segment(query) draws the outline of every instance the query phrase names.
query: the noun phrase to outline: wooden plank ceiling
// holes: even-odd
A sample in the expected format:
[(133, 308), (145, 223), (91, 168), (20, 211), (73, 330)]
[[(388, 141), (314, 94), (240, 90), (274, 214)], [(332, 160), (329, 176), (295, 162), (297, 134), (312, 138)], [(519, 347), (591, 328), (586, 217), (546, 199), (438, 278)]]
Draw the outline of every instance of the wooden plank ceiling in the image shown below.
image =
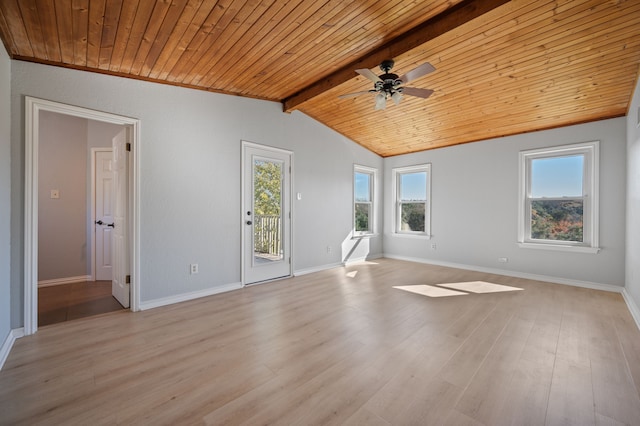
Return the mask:
[[(421, 1), (393, 0), (217, 0), (1, 0), (0, 5), (0, 37), (12, 58), (224, 93), (282, 102), (286, 111), (298, 109), (381, 156), (389, 156), (625, 115), (638, 77), (640, 58), (640, 0), (443, 0)], [(405, 96), (398, 106), (390, 102), (385, 110), (374, 110), (373, 94), (339, 100), (339, 94), (370, 90), (374, 83), (355, 73), (356, 68), (368, 68), (381, 75), (376, 65), (388, 57), (397, 61), (393, 71), (400, 75), (427, 61), (437, 70), (408, 84), (413, 87), (424, 87), (436, 91), (427, 99)]]

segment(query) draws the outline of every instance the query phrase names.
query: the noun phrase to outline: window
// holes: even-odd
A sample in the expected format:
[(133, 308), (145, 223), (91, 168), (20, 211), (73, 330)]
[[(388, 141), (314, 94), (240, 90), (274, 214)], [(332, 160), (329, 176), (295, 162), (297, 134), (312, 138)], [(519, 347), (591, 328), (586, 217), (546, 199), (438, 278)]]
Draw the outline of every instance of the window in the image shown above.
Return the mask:
[(598, 249), (598, 174), (599, 142), (593, 142), (520, 152), (520, 191), (519, 242), (521, 247), (579, 251), (597, 253)]
[(430, 236), (430, 164), (407, 167), (393, 169), (393, 175), (395, 194), (395, 233), (400, 234), (423, 236)]
[(376, 169), (355, 165), (354, 168), (354, 235), (359, 236), (375, 233), (375, 220), (374, 188), (376, 177)]

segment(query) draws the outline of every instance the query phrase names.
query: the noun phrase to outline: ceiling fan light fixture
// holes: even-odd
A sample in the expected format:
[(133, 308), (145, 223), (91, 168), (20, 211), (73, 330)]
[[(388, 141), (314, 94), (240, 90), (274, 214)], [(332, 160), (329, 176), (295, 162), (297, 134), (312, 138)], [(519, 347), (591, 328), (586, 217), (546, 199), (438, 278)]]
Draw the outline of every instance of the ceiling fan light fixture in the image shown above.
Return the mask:
[(391, 99), (394, 101), (395, 105), (398, 105), (402, 99), (402, 94), (400, 91), (396, 91), (391, 95)]
[(383, 92), (381, 92), (376, 95), (375, 100), (375, 110), (384, 110), (386, 107), (386, 94)]

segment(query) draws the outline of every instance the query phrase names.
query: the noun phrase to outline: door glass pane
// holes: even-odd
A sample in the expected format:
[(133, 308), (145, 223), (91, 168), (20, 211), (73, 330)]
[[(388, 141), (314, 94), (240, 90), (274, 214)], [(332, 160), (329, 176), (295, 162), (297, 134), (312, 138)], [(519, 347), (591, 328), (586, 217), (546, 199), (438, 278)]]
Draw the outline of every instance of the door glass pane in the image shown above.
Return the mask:
[(282, 211), (283, 175), (283, 162), (261, 159), (254, 159), (253, 170), (254, 206), (253, 224), (254, 234), (254, 264), (269, 263), (283, 260), (282, 233)]

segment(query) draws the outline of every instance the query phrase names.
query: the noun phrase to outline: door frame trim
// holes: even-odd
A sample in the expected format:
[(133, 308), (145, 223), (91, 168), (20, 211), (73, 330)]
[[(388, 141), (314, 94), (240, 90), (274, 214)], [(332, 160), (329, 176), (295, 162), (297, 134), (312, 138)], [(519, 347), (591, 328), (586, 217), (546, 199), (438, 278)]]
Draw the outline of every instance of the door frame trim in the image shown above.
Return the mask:
[(113, 152), (113, 147), (93, 147), (91, 150), (91, 199), (90, 218), (92, 243), (91, 244), (91, 280), (95, 282), (97, 273), (96, 256), (96, 229), (94, 225), (96, 220), (96, 175), (97, 171), (96, 164), (98, 152)]
[(131, 283), (131, 311), (138, 311), (140, 302), (140, 260), (140, 205), (139, 201), (140, 187), (140, 152), (139, 148), (140, 138), (140, 120), (133, 118), (37, 98), (25, 96), (25, 192), (24, 233), (24, 334), (29, 335), (37, 332), (38, 300), (37, 284), (38, 278), (38, 177), (39, 117), (40, 111), (46, 111), (120, 125), (131, 127), (132, 142), (129, 181), (129, 197), (132, 201), (129, 210), (131, 234), (129, 240), (130, 247)]
[[(293, 200), (294, 186), (293, 182), (294, 172), (294, 152), (289, 150), (256, 143), (244, 140), (241, 140), (241, 186), (240, 190), (241, 198), (240, 206), (241, 230), (241, 245), (240, 249), (241, 271), (241, 285), (244, 287), (248, 285), (245, 279), (245, 231), (246, 227), (242, 225), (244, 221), (245, 201), (245, 173), (247, 165), (245, 163), (245, 152), (246, 148), (253, 148), (285, 154), (289, 156), (291, 169), (290, 173), (289, 198), (289, 205), (291, 216), (289, 222), (289, 254), (290, 260), (288, 277), (293, 276), (294, 254), (294, 237), (293, 233), (294, 227), (294, 205)], [(265, 283), (274, 280), (266, 280)]]

